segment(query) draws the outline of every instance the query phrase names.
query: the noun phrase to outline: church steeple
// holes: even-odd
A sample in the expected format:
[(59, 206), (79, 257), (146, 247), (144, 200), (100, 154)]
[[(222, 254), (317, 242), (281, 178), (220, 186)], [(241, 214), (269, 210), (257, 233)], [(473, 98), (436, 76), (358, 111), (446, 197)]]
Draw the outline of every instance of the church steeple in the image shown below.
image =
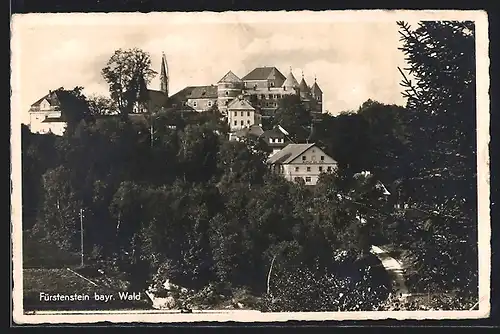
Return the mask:
[(162, 54), (162, 59), (160, 77), (160, 90), (166, 94), (167, 97), (169, 93), (169, 81), (168, 66), (165, 54), (163, 52)]

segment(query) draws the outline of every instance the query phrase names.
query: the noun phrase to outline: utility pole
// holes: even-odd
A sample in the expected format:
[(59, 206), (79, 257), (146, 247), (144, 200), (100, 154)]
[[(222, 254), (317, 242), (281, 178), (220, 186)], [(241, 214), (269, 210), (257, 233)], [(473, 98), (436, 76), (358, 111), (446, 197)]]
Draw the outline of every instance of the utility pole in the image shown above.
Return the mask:
[(153, 140), (154, 140), (153, 136), (154, 132), (153, 125), (153, 116), (151, 116), (150, 125), (150, 144), (152, 148), (153, 146)]
[(81, 267), (83, 267), (84, 263), (84, 243), (83, 218), (83, 210), (84, 209), (80, 208), (80, 216), (81, 238)]

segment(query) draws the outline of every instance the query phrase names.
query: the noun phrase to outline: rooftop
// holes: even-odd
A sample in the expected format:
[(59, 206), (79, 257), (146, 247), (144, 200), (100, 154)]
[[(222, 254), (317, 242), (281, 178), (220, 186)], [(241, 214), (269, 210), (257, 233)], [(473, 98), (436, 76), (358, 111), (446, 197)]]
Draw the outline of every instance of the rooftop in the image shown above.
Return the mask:
[(287, 164), (296, 158), (308, 149), (316, 145), (312, 143), (310, 144), (289, 144), (281, 150), (269, 158), (268, 161), (269, 164)]
[(220, 79), (218, 83), (238, 83), (243, 81), (231, 71), (230, 71), (221, 79)]
[(229, 111), (230, 110), (239, 110), (250, 111), (254, 111), (255, 109), (249, 102), (244, 99), (237, 98), (233, 100), (232, 100), (227, 107)]
[(275, 67), (257, 67), (241, 79), (245, 81), (250, 80), (267, 80), (278, 79), (285, 80), (285, 76)]

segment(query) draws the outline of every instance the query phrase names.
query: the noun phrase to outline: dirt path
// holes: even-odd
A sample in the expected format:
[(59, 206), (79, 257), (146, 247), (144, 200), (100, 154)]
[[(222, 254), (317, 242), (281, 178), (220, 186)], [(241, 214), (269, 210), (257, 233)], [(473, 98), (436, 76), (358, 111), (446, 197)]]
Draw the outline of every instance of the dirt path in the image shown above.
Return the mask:
[(401, 299), (405, 299), (409, 295), (408, 291), (403, 274), (403, 269), (401, 263), (392, 257), (383, 249), (378, 246), (371, 246), (371, 252), (375, 255), (381, 260), (382, 264), (386, 270), (389, 274), (392, 280), (392, 286), (394, 290), (395, 295)]

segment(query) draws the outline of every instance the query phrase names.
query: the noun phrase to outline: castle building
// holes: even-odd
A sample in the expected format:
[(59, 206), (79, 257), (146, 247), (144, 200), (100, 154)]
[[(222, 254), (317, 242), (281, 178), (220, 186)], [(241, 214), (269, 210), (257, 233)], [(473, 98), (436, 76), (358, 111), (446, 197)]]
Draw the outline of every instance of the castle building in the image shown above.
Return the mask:
[(220, 112), (224, 115), (232, 132), (255, 125), (261, 125), (262, 118), (272, 117), (279, 106), (282, 99), (290, 95), (298, 95), (306, 108), (314, 116), (322, 113), (322, 106), (323, 94), (316, 81), (312, 86), (308, 86), (303, 76), (300, 83), (295, 79), (291, 68), (286, 77), (275, 67), (257, 67), (241, 78), (229, 70), (215, 85), (205, 86), (189, 86), (169, 97), (169, 106), (175, 108), (183, 106), (198, 112), (207, 111), (216, 106)]

